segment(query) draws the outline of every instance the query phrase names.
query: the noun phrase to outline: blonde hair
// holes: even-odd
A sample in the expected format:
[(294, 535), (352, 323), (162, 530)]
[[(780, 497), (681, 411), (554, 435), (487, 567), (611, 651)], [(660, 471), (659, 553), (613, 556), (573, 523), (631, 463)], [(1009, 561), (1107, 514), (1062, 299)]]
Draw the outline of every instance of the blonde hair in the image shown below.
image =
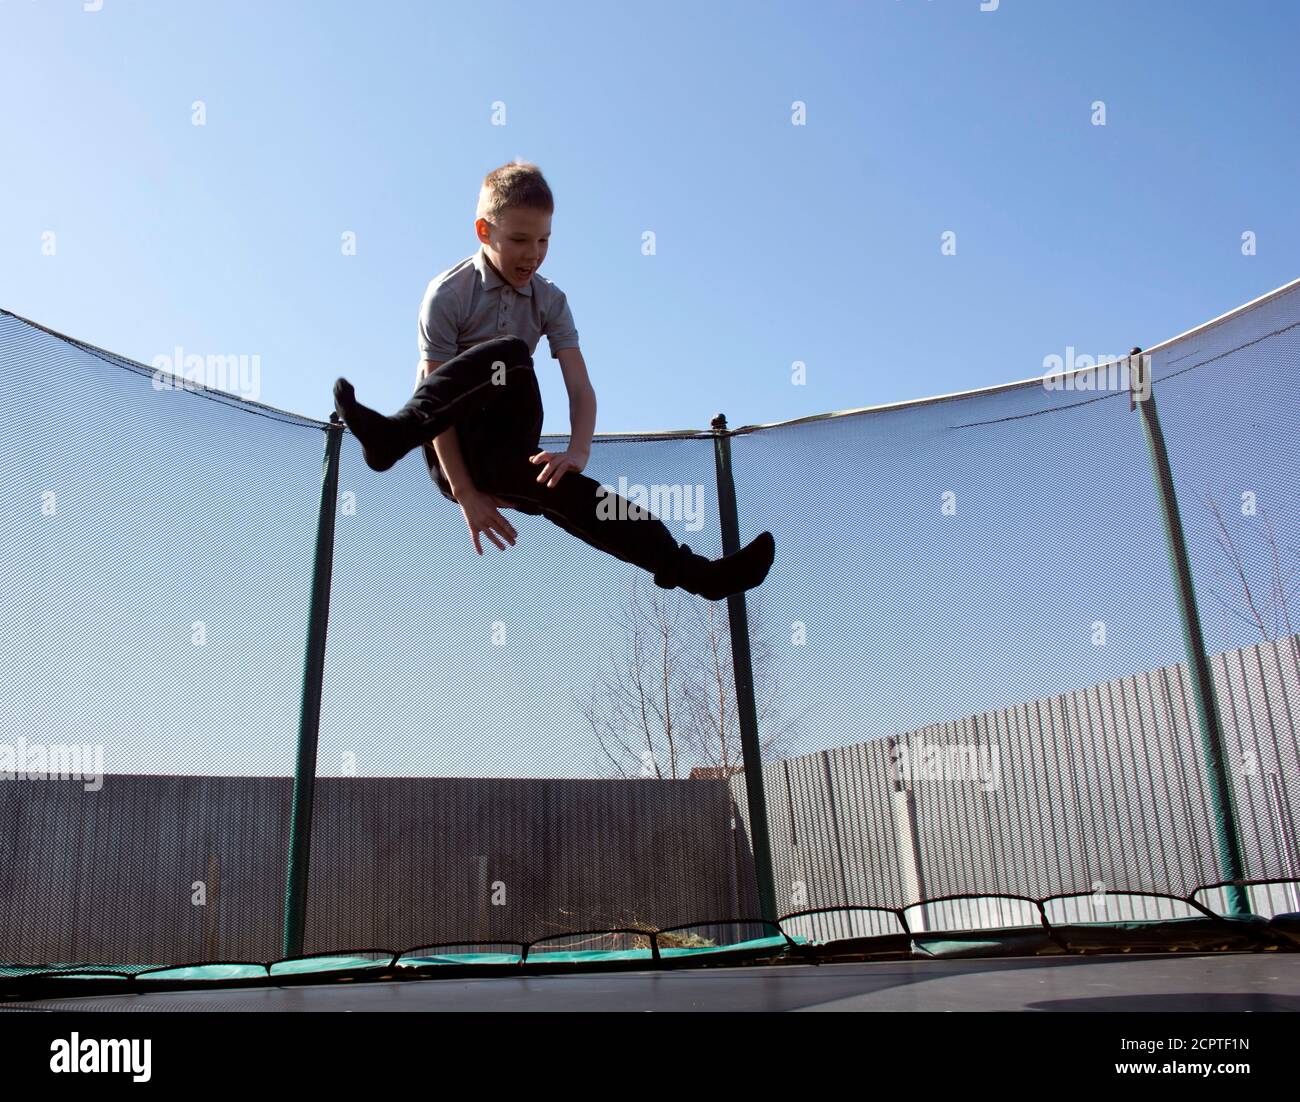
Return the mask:
[(529, 162), (516, 160), (488, 172), (481, 186), (475, 218), (485, 218), (496, 226), (507, 210), (514, 208), (529, 208), (549, 213), (554, 211), (553, 195), (539, 167)]

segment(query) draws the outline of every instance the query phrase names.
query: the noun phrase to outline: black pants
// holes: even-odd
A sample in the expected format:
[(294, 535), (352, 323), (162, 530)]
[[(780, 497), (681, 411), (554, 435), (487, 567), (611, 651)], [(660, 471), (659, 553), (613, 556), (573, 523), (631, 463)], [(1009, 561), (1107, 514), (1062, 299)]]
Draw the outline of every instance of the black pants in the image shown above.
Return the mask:
[(669, 589), (678, 584), (679, 568), (685, 559), (694, 557), (688, 547), (679, 544), (665, 525), (646, 510), (609, 491), (584, 473), (568, 469), (553, 488), (536, 480), (544, 465), (528, 462), (539, 450), (544, 408), (527, 343), (517, 337), (507, 336), (484, 341), (446, 361), (420, 381), (412, 398), (397, 417), (409, 422), (422, 444), (428, 468), (442, 495), (456, 501), (430, 440), (454, 424), (468, 472), (476, 488), (504, 499), (521, 512), (542, 516), (601, 551), (651, 572), (657, 585)]

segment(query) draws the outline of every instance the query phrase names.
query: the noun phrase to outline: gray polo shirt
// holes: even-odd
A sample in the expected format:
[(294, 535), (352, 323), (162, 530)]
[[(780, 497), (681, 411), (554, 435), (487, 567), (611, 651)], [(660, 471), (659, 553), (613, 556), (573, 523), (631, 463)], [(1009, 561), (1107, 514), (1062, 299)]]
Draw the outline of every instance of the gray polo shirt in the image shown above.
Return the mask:
[(554, 283), (534, 272), (526, 285), (518, 290), (501, 278), (491, 266), (482, 245), (476, 253), (436, 276), (427, 286), (419, 311), (418, 345), (422, 359), (443, 362), (481, 342), (506, 334), (524, 339), (531, 355), (543, 334), (547, 337), (552, 358), (557, 358), (560, 350), (579, 347), (578, 333), (565, 295)]
[[(518, 290), (501, 278), (489, 263), (483, 248), (437, 276), (427, 286), (419, 311), (418, 343), (421, 359), (444, 362), (479, 343), (504, 334), (523, 338), (531, 356), (542, 335), (547, 336), (552, 357), (557, 358), (560, 350), (579, 347), (578, 333), (564, 293), (553, 283), (534, 272), (526, 285)], [(431, 443), (422, 448), (429, 472), (444, 497), (456, 501)]]

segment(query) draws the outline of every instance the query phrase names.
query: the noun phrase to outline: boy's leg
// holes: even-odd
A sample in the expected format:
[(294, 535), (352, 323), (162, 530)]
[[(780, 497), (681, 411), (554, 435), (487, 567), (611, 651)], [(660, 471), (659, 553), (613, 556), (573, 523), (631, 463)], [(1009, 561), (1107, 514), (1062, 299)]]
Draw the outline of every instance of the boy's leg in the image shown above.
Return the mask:
[(527, 389), (534, 367), (526, 343), (518, 337), (506, 336), (485, 341), (441, 364), (420, 381), (411, 399), (394, 416), (386, 417), (358, 402), (351, 384), (344, 378), (337, 379), (334, 389), (336, 409), (361, 444), (366, 463), (377, 471), (387, 470), (412, 449), (427, 443), (429, 452), (433, 451), (431, 440), (448, 428), (475, 415), (482, 415), (520, 384)]
[(771, 535), (766, 533), (742, 551), (715, 562), (693, 553), (688, 545), (680, 544), (661, 520), (581, 472), (567, 470), (553, 488), (537, 481), (542, 468), (528, 460), (540, 450), (542, 406), (534, 375), (504, 397), (492, 410), (493, 444), (484, 456), (482, 468), (483, 488), (531, 515), (541, 515), (595, 548), (651, 572), (658, 587), (669, 589), (679, 586), (713, 600), (761, 583), (771, 563)]
[(581, 472), (567, 471), (553, 488), (536, 480), (541, 468), (524, 458), (509, 457), (500, 462), (486, 488), (524, 512), (545, 515), (549, 520), (597, 549), (651, 572), (656, 585), (669, 590), (677, 586), (710, 600), (718, 600), (760, 584), (767, 575), (774, 557), (774, 540), (769, 532), (762, 533), (741, 550), (714, 561), (694, 553), (688, 545), (678, 543), (664, 522)]
[[(604, 552), (657, 574), (671, 587), (677, 583), (671, 568), (679, 553), (678, 543), (663, 523), (614, 494), (607, 499), (598, 482), (579, 472), (567, 471), (553, 489), (537, 481), (542, 466), (530, 463), (530, 457), (539, 452), (544, 413), (535, 371), (519, 377), (519, 384), (500, 398), (491, 411), (492, 438), (482, 455), (479, 477), (483, 478), (483, 489), (510, 502), (513, 507), (532, 515), (544, 515), (558, 526)], [(605, 514), (623, 519), (603, 519)], [(638, 515), (646, 519), (628, 519)]]
[(599, 550), (649, 571), (663, 588), (674, 588), (679, 582), (678, 566), (683, 550), (663, 522), (615, 493), (605, 491), (597, 481), (578, 471), (568, 470), (553, 488), (537, 482), (541, 467), (520, 456), (499, 457), (486, 489), (522, 511), (545, 516), (561, 528)]

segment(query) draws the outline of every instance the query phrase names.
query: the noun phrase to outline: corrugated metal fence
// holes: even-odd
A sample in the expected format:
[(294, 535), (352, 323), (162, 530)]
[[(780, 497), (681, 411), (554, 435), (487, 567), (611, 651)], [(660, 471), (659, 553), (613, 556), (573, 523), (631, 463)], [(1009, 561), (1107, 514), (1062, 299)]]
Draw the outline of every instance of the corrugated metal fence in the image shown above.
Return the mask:
[[(1202, 755), (1184, 667), (1174, 666), (866, 743), (766, 763), (765, 772), (779, 904), (783, 914), (818, 906), (900, 907), (953, 894), (1083, 897), (1051, 905), (1053, 919), (1084, 921), (1178, 916), (1189, 909), (1170, 901), (1106, 897), (1106, 890), (1188, 893), (1222, 878), (1208, 818)], [(322, 778), (318, 781), (307, 949), (408, 948), (434, 941), (535, 938), (574, 930), (643, 924), (659, 927), (720, 917), (758, 915), (741, 776), (728, 781)], [(34, 781), (0, 787), (0, 910), (13, 959), (31, 961), (178, 962), (201, 954), (207, 959), (276, 959), (290, 792), (288, 778), (116, 776), (91, 795), (78, 784)], [(1300, 709), (1300, 636), (1218, 655), (1213, 660), (1248, 875), (1257, 879), (1300, 876), (1296, 826), (1297, 714)], [(1031, 904), (982, 898), (935, 904), (911, 912), (914, 929), (966, 929), (1038, 922)], [(897, 931), (893, 916), (860, 910), (817, 922), (819, 937)], [(1294, 884), (1251, 892), (1257, 914), (1298, 909)], [(73, 861), (50, 863), (47, 854), (70, 852), (56, 841), (71, 831), (84, 840)], [(75, 916), (96, 911), (116, 916), (112, 925), (81, 923)], [(736, 928), (700, 932), (723, 941), (758, 932)], [(185, 823), (186, 845), (162, 844), (177, 821)], [(1213, 909), (1223, 904), (1215, 891), (1200, 899)]]
[[(1191, 894), (1197, 887), (1224, 879), (1209, 819), (1205, 769), (1185, 665), (1177, 665), (875, 741), (767, 763), (765, 777), (779, 909), (785, 912), (849, 905), (898, 908), (943, 896), (1004, 894), (1034, 898), (1081, 892), (1081, 898), (1049, 903), (1048, 917), (1059, 922), (1186, 916), (1193, 910), (1176, 902), (1104, 894), (1121, 891)], [(1296, 816), (1297, 718), (1300, 714), (1300, 635), (1216, 655), (1212, 661), (1248, 878), (1300, 877)], [(1038, 923), (1036, 907), (1013, 900), (984, 899), (932, 904), (908, 913), (913, 929), (962, 929)], [(892, 915), (853, 912), (816, 921), (819, 935), (852, 936), (899, 930)], [(1261, 914), (1300, 910), (1295, 885), (1251, 888), (1252, 909)], [(1223, 906), (1220, 890), (1195, 897), (1214, 911)], [(732, 778), (734, 802), (744, 813), (743, 782)]]
[[(753, 911), (753, 869), (732, 852), (728, 790), (726, 781), (400, 778), (321, 778), (317, 785), (306, 952), (385, 948), (397, 951), (435, 943), (532, 939), (599, 927), (659, 927)], [(84, 791), (80, 782), (34, 780), (0, 785), (0, 922), (8, 961), (169, 964), (198, 959), (270, 960), (279, 959), (291, 783), (289, 778), (108, 775), (99, 791)], [(575, 947), (621, 947), (592, 937), (570, 940)], [(112, 923), (79, 922), (78, 915), (112, 914)], [(184, 846), (172, 838), (176, 822), (184, 822)], [(76, 847), (65, 845), (70, 831), (83, 841)], [(76, 850), (74, 861), (49, 859)]]

